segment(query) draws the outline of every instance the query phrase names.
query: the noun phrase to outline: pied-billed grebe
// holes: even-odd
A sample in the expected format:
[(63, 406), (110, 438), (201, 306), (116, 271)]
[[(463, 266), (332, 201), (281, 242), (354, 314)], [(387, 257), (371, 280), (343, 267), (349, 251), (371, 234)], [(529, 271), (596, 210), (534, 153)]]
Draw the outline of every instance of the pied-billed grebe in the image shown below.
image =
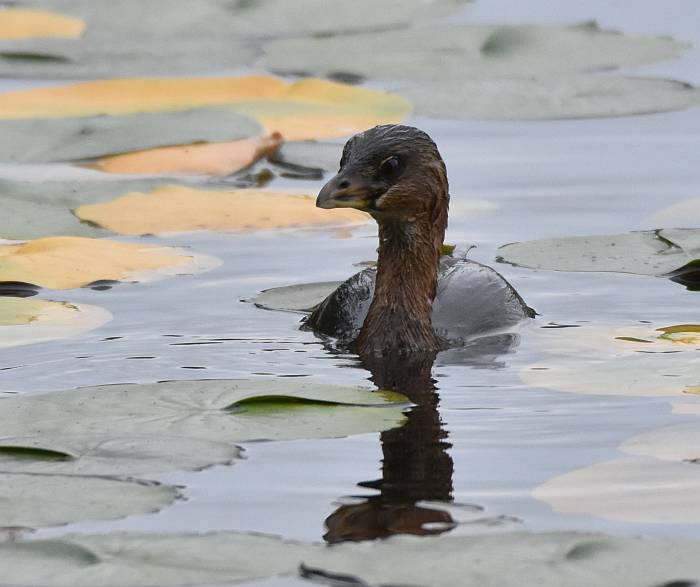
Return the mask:
[(360, 355), (430, 351), (461, 344), (473, 337), (502, 330), (535, 315), (507, 281), (491, 268), (466, 259), (440, 258), (448, 217), (449, 194), (446, 167), (435, 144), (427, 134), (417, 128), (400, 125), (382, 125), (353, 136), (345, 145), (338, 174), (324, 186), (318, 196), (317, 206), (323, 208), (350, 207), (365, 211), (374, 217), (379, 227), (378, 267), (361, 271), (344, 283), (318, 306), (305, 323), (305, 327), (334, 338)]

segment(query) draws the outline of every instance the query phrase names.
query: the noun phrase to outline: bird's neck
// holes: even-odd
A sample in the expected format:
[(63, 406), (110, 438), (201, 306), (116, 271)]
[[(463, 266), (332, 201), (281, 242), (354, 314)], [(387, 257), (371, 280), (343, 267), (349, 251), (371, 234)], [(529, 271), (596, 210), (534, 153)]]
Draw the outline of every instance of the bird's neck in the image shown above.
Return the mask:
[(420, 351), (438, 350), (440, 344), (432, 328), (432, 303), (435, 296), (439, 262), (446, 224), (446, 209), (443, 214), (428, 215), (409, 221), (389, 219), (378, 219), (379, 231), (379, 244), (376, 282), (373, 300), (353, 350), (359, 353), (385, 354), (391, 352), (410, 353)]

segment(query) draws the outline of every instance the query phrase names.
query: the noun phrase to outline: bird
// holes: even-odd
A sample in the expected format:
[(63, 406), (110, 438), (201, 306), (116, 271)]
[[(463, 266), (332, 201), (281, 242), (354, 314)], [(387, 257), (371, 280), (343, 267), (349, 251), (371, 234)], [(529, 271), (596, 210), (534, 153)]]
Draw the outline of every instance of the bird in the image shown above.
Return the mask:
[(436, 144), (427, 133), (415, 127), (395, 124), (377, 126), (352, 136), (344, 146), (338, 173), (323, 186), (317, 197), (316, 206), (323, 209), (354, 208), (371, 214), (378, 226), (378, 257), (376, 265), (352, 276), (321, 302), (304, 321), (303, 328), (336, 340), (338, 345), (362, 356), (402, 355), (420, 352), (437, 352), (447, 348), (463, 345), (477, 338), (504, 331), (536, 315), (514, 288), (494, 269), (468, 259), (441, 255), (448, 221), (449, 189), (446, 166)]

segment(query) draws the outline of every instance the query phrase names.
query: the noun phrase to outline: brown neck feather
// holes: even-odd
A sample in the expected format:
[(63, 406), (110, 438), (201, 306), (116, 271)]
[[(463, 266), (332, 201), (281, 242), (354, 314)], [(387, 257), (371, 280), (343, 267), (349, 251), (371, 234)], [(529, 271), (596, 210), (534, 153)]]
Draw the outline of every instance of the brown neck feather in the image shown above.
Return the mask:
[(438, 350), (440, 343), (431, 327), (432, 303), (435, 296), (439, 262), (447, 221), (447, 193), (435, 199), (435, 209), (409, 221), (403, 220), (378, 218), (379, 234), (378, 264), (374, 297), (360, 333), (354, 345), (354, 350), (359, 354), (386, 354), (390, 352), (409, 353), (420, 351)]

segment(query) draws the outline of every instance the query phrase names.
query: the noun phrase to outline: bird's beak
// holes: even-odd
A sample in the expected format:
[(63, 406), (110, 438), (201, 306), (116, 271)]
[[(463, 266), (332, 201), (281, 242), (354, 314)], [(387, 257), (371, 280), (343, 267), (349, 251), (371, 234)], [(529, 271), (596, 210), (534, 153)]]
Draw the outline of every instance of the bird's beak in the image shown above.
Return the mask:
[(342, 208), (354, 208), (360, 210), (368, 210), (371, 206), (372, 199), (370, 190), (365, 186), (363, 181), (358, 181), (354, 179), (347, 174), (341, 172), (330, 180), (320, 191), (316, 201), (316, 206), (323, 209)]

